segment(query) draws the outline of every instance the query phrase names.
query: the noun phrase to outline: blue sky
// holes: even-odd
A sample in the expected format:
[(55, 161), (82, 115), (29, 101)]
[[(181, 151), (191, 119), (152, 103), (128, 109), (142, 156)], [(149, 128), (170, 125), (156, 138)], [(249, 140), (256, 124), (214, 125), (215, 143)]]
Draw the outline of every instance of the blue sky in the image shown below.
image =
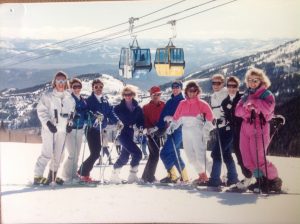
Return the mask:
[[(114, 2), (93, 2), (71, 3), (13, 4), (0, 4), (0, 38), (23, 38), (54, 39), (61, 40), (94, 31), (103, 28), (127, 21), (129, 17), (138, 17), (176, 2), (168, 0), (161, 1), (157, 0), (146, 1)], [(182, 39), (239, 38), (256, 38), (260, 39), (277, 38), (300, 38), (300, 0), (239, 0), (226, 6), (177, 22), (177, 38)], [(207, 1), (201, 0), (188, 0), (169, 9), (137, 21), (136, 26), (141, 24)], [(164, 26), (159, 28), (138, 34), (138, 38), (168, 38), (171, 33), (170, 26)], [(227, 0), (219, 0), (205, 6), (198, 8), (187, 13), (181, 14), (171, 19), (176, 19), (225, 2)], [(125, 25), (115, 29), (89, 36), (89, 38), (98, 37), (120, 30), (126, 29), (129, 25)], [(153, 24), (151, 25), (163, 24), (172, 18)]]

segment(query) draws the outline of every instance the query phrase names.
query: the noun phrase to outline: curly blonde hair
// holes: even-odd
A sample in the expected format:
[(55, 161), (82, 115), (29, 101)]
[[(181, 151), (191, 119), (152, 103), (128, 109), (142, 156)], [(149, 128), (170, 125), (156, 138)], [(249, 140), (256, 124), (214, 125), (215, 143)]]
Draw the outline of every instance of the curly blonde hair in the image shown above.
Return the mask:
[(123, 97), (124, 95), (124, 93), (127, 92), (131, 92), (134, 98), (136, 95), (136, 91), (134, 87), (135, 86), (129, 85), (128, 85), (124, 87), (121, 94), (122, 94)]
[(246, 72), (245, 77), (244, 83), (245, 82), (247, 87), (249, 87), (248, 80), (248, 79), (250, 75), (257, 76), (260, 80), (262, 84), (263, 85), (267, 88), (269, 88), (271, 86), (271, 82), (269, 78), (267, 76), (263, 70), (256, 68), (251, 68)]

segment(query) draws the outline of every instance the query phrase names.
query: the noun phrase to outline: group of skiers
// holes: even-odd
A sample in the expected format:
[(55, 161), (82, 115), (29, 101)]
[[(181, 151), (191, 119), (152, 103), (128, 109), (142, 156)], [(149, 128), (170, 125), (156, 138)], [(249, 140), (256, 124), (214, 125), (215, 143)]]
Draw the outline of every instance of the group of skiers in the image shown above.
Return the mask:
[[(181, 81), (173, 81), (171, 85), (172, 93), (170, 98), (166, 103), (161, 100), (161, 89), (157, 86), (153, 86), (149, 91), (151, 99), (149, 103), (141, 107), (135, 99), (136, 91), (132, 86), (128, 85), (123, 88), (121, 102), (113, 107), (103, 93), (104, 84), (99, 78), (92, 81), (92, 94), (86, 99), (82, 97), (80, 93), (82, 86), (81, 80), (75, 78), (70, 81), (70, 90), (68, 86), (67, 75), (63, 72), (58, 72), (53, 79), (53, 90), (46, 93), (41, 97), (37, 107), (38, 116), (42, 124), (42, 151), (35, 165), (34, 178), (34, 184), (47, 184), (54, 182), (59, 184), (76, 179), (85, 182), (93, 182), (90, 173), (103, 147), (103, 132), (108, 124), (115, 125), (121, 147), (119, 156), (113, 167), (109, 183), (118, 184), (122, 183), (120, 176), (121, 169), (128, 161), (131, 156), (128, 183), (154, 183), (158, 182), (155, 176), (157, 165), (160, 158), (164, 165), (168, 175), (159, 182), (164, 183), (191, 183), (187, 172), (186, 165), (181, 156), (182, 147), (185, 152), (189, 163), (200, 175), (192, 183), (196, 185), (218, 187), (222, 185), (232, 186), (241, 191), (259, 189), (263, 191), (280, 191), (282, 183), (275, 166), (266, 159), (266, 153), (270, 140), (270, 129), (269, 122), (273, 116), (275, 104), (274, 95), (268, 90), (271, 81), (261, 69), (252, 68), (247, 71), (244, 79), (247, 88), (244, 94), (239, 93), (240, 80), (233, 75), (226, 79), (222, 74), (216, 74), (211, 77), (211, 83), (213, 92), (210, 98), (210, 104), (201, 99), (201, 89), (195, 81), (189, 81), (184, 89)], [(149, 157), (141, 178), (137, 176), (139, 165), (142, 158), (142, 151), (134, 140), (135, 132), (139, 136), (146, 135), (149, 152)], [(78, 161), (83, 135), (86, 135), (90, 153), (89, 157), (78, 167)], [(68, 156), (63, 167), (62, 179), (55, 176), (63, 158), (65, 143), (68, 152)], [(213, 142), (211, 150), (212, 165), (206, 157), (207, 142), (213, 134), (217, 140)], [(239, 181), (235, 163), (231, 153), (233, 148), (244, 176), (243, 180)], [(43, 177), (44, 169), (51, 160), (49, 173), (47, 178)], [(225, 178), (221, 176), (222, 163), (226, 164), (227, 174)], [(210, 176), (206, 175), (211, 168)]]

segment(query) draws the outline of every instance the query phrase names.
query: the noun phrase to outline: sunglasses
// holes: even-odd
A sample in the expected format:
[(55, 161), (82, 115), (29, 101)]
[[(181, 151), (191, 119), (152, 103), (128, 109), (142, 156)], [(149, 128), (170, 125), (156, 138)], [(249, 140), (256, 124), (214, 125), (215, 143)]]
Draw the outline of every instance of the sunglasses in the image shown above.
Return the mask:
[(81, 89), (83, 87), (80, 85), (73, 85), (72, 88), (75, 89)]
[(101, 85), (95, 85), (94, 88), (94, 89), (98, 90), (96, 89), (103, 89), (103, 86)]
[(227, 84), (227, 88), (237, 88), (238, 86), (239, 85), (233, 84)]
[(161, 96), (161, 93), (156, 93), (158, 94), (152, 94), (152, 96), (158, 97), (156, 96)]
[(216, 85), (219, 86), (224, 82), (212, 82), (212, 85)]
[(67, 80), (59, 79), (58, 79), (54, 81), (58, 84), (65, 84)]
[(260, 79), (248, 79), (248, 82), (255, 83), (259, 83), (260, 81)]
[(131, 93), (124, 93), (123, 96), (128, 97), (133, 96), (133, 94)]

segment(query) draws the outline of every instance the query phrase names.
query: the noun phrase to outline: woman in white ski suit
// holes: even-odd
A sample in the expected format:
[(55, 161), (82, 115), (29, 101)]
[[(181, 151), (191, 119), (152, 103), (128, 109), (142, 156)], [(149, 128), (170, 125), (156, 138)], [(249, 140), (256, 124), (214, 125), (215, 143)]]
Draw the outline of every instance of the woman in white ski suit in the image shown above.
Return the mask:
[[(49, 184), (52, 178), (55, 178), (59, 165), (62, 159), (62, 154), (67, 132), (71, 132), (72, 128), (69, 123), (70, 116), (74, 113), (75, 106), (75, 102), (70, 93), (66, 90), (68, 86), (67, 79), (67, 75), (63, 72), (58, 72), (54, 77), (52, 84), (54, 90), (51, 90), (42, 95), (40, 100), (37, 106), (37, 113), (40, 121), (42, 125), (42, 147), (41, 154), (38, 158), (34, 170), (34, 184)], [(50, 159), (51, 160), (49, 174), (47, 179), (43, 177), (43, 173)], [(53, 172), (53, 177), (52, 177), (52, 170)]]
[(192, 81), (187, 84), (185, 89), (185, 93), (186, 99), (181, 101), (173, 117), (173, 120), (167, 132), (171, 132), (182, 124), (183, 146), (187, 157), (192, 166), (195, 168), (196, 172), (199, 172), (199, 180), (204, 182), (208, 180), (206, 173), (206, 153), (207, 137), (210, 131), (213, 127), (211, 122), (213, 119), (213, 114), (211, 109), (207, 102), (206, 102), (198, 98), (201, 93), (201, 90), (197, 83)]

